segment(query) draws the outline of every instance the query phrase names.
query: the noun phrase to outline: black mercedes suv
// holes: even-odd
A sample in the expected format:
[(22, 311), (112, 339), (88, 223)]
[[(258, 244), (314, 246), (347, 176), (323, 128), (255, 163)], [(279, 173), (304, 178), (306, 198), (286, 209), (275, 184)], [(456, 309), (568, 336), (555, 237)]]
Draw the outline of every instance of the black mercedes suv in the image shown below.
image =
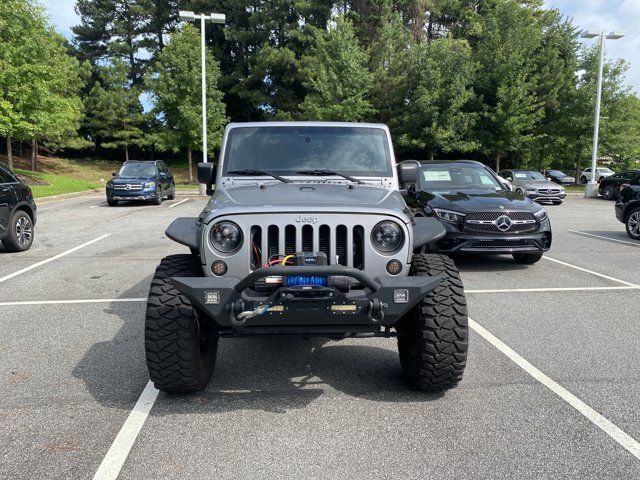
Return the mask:
[(120, 201), (150, 201), (159, 206), (165, 197), (171, 200), (175, 198), (175, 183), (174, 178), (163, 161), (139, 161), (135, 160), (125, 162), (118, 173), (114, 172), (113, 177), (106, 185), (106, 193), (108, 206), (117, 206)]
[(25, 184), (4, 164), (0, 164), (0, 242), (6, 251), (13, 252), (27, 251), (33, 243), (37, 209), (31, 189)]
[(421, 163), (418, 182), (408, 187), (406, 195), (407, 204), (418, 215), (434, 216), (440, 220), (447, 232), (446, 236), (430, 248), (438, 252), (448, 254), (458, 253), (511, 254), (516, 262), (526, 264), (536, 263), (551, 246), (552, 235), (550, 222), (545, 209), (530, 199), (511, 191), (492, 170), (479, 162), (468, 160), (453, 161), (433, 161)]
[(640, 240), (640, 177), (636, 177), (627, 184), (624, 184), (621, 189), (615, 207), (615, 211), (617, 219), (625, 224), (627, 233), (632, 239)]

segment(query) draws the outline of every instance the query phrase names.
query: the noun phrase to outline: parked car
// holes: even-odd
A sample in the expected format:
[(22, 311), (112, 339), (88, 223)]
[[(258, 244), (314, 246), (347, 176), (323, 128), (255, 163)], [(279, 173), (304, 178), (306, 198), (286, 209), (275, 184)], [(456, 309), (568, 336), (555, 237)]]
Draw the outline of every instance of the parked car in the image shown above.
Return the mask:
[(628, 184), (623, 185), (617, 202), (615, 206), (616, 217), (620, 221), (625, 224), (627, 233), (632, 239), (640, 240), (640, 177), (637, 177)]
[(169, 199), (174, 199), (176, 194), (174, 178), (163, 161), (144, 161), (132, 160), (124, 163), (118, 173), (114, 172), (112, 179), (107, 182), (106, 187), (107, 202), (109, 206), (117, 206), (120, 201), (150, 201), (159, 206), (165, 197)]
[[(611, 176), (615, 174), (614, 170), (604, 167), (596, 167), (596, 178), (598, 182), (602, 181), (603, 179)], [(583, 170), (579, 177), (580, 183), (586, 183), (592, 179), (591, 171), (590, 167)]]
[(640, 170), (631, 170), (629, 171), (617, 173), (601, 180), (598, 186), (598, 192), (605, 200), (616, 200), (619, 196), (622, 185), (632, 182), (640, 177)]
[(19, 252), (28, 250), (33, 243), (37, 212), (37, 207), (30, 187), (23, 183), (5, 164), (0, 164), (0, 242), (8, 252)]
[(445, 237), (429, 247), (433, 251), (449, 254), (462, 253), (495, 254), (511, 254), (517, 263), (532, 264), (540, 260), (544, 252), (550, 248), (552, 238), (550, 221), (544, 208), (529, 199), (509, 190), (492, 170), (479, 162), (464, 160), (460, 161), (436, 161), (421, 164), (418, 182), (407, 189), (406, 203), (418, 215), (433, 216), (441, 222), (447, 232)]
[(554, 204), (561, 204), (566, 197), (566, 192), (564, 188), (548, 180), (544, 175), (539, 172), (531, 170), (503, 170), (498, 174), (513, 184), (514, 191), (518, 194), (539, 202), (550, 202)]
[(567, 174), (560, 170), (543, 170), (542, 173), (546, 178), (555, 183), (561, 185), (571, 185), (576, 183), (574, 177)]

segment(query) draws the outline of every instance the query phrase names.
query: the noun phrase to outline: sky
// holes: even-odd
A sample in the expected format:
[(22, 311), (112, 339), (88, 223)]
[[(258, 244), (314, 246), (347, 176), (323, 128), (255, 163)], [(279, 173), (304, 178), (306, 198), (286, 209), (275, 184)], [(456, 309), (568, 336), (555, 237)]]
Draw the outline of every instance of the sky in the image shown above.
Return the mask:
[[(576, 26), (585, 29), (594, 29), (609, 32), (615, 30), (624, 30), (628, 35), (617, 41), (608, 41), (605, 49), (606, 55), (610, 58), (623, 58), (631, 65), (627, 75), (627, 83), (632, 86), (636, 93), (640, 94), (640, 27), (634, 32), (634, 27), (640, 26), (640, 0), (545, 0), (545, 5), (549, 8), (556, 8), (565, 16), (571, 19)], [(75, 0), (40, 0), (47, 10), (57, 31), (71, 39), (71, 27), (80, 21), (74, 10)], [(585, 40), (585, 43), (593, 43), (595, 40)]]

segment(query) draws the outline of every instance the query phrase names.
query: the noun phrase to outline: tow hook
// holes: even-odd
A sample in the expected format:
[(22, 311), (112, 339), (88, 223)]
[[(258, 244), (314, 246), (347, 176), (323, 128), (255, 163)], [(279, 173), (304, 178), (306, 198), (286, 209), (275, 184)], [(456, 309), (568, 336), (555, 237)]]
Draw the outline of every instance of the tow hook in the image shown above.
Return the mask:
[(382, 304), (379, 299), (375, 298), (370, 301), (369, 306), (369, 315), (371, 319), (374, 323), (381, 323), (384, 318), (384, 313)]

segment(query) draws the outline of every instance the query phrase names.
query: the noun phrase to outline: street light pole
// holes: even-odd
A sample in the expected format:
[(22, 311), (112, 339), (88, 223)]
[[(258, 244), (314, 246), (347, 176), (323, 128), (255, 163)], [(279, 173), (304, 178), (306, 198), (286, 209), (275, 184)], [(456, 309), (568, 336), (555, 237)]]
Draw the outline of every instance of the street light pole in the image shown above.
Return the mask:
[[(224, 14), (213, 13), (209, 15), (203, 14), (196, 14), (191, 11), (179, 11), (179, 18), (182, 20), (192, 22), (196, 20), (200, 20), (201, 30), (201, 91), (202, 113), (202, 148), (203, 162), (207, 164), (207, 152), (208, 148), (207, 139), (207, 107), (206, 103), (207, 99), (206, 92), (206, 35), (205, 30), (206, 22), (210, 22), (216, 24), (226, 24), (226, 18)], [(199, 189), (201, 196), (206, 194), (206, 184), (199, 184)]]
[(600, 46), (597, 87), (595, 115), (591, 169), (591, 178), (585, 186), (585, 197), (598, 197), (598, 188), (596, 174), (596, 170), (599, 136), (599, 131), (601, 104), (603, 77), (604, 52), (605, 46), (605, 39), (616, 40), (625, 36), (624, 32), (614, 31), (607, 35), (603, 31), (599, 32), (591, 30), (582, 31), (581, 38), (591, 39), (600, 36)]

